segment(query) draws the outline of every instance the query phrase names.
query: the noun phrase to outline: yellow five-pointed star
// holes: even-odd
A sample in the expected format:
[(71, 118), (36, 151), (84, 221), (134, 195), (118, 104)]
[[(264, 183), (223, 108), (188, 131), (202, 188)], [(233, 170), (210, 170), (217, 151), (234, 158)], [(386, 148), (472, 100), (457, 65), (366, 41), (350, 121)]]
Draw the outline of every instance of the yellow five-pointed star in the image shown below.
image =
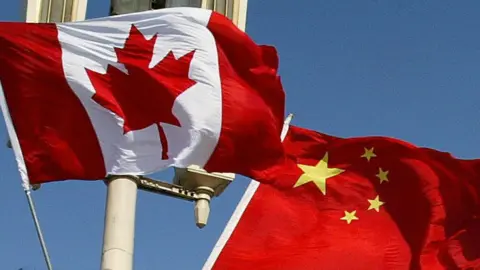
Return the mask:
[(379, 212), (380, 208), (384, 203), (385, 202), (380, 201), (378, 194), (373, 200), (369, 200), (367, 201), (371, 204), (370, 205), (368, 209), (369, 210), (373, 209), (378, 212)]
[(328, 168), (328, 151), (322, 159), (318, 162), (316, 166), (312, 166), (300, 164), (298, 165), (300, 169), (304, 172), (299, 178), (295, 184), (294, 187), (300, 186), (310, 182), (314, 182), (315, 184), (325, 196), (326, 192), (326, 180), (331, 177), (332, 177), (337, 175), (345, 171), (343, 169), (333, 168)]
[(388, 176), (389, 171), (387, 171), (389, 170), (385, 171), (384, 172), (382, 168), (379, 168), (379, 171), (377, 175), (376, 173), (376, 177), (379, 178), (381, 184), (382, 183), (385, 181), (387, 182), (389, 181)]
[(374, 147), (370, 148), (371, 149), (364, 148), (365, 153), (364, 151), (364, 154), (360, 157), (365, 158), (366, 158), (368, 162), (369, 162), (371, 158), (376, 157), (376, 154), (374, 152)]
[(354, 220), (358, 220), (360, 218), (356, 217), (356, 210), (355, 210), (351, 212), (345, 211), (344, 210), (345, 216), (339, 219), (346, 221), (348, 225), (349, 224)]

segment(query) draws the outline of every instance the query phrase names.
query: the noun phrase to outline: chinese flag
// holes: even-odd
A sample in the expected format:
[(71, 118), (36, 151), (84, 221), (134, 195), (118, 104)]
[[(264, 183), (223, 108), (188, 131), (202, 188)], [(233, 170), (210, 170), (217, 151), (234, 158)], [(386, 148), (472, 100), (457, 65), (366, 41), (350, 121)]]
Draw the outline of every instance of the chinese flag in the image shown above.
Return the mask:
[(275, 181), (268, 184), (252, 183), (208, 261), (205, 267), (219, 270), (228, 269), (281, 269), (294, 270), (323, 269), (480, 269), (480, 222), (479, 216), (480, 172), (480, 160), (461, 160), (443, 152), (415, 146), (399, 140), (383, 137), (339, 138), (292, 126), (283, 144), (288, 152), (298, 163), (275, 176)]

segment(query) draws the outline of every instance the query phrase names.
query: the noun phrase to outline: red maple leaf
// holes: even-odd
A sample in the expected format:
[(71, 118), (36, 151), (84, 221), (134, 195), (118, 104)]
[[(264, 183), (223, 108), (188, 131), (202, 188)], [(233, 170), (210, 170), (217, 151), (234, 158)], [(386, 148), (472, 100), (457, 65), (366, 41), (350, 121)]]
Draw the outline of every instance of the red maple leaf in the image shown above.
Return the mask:
[(157, 38), (157, 33), (149, 40), (133, 25), (123, 48), (114, 48), (118, 59), (118, 63), (124, 64), (127, 74), (113, 66), (108, 65), (105, 75), (87, 69), (87, 73), (96, 91), (92, 98), (96, 102), (105, 108), (111, 111), (124, 120), (123, 128), (124, 134), (130, 131), (143, 129), (153, 124), (157, 125), (162, 146), (162, 159), (168, 159), (168, 142), (164, 130), (159, 123), (166, 123), (177, 126), (181, 126), (178, 120), (173, 114), (172, 109), (175, 99), (182, 93), (196, 83), (188, 77), (190, 64), (195, 52), (194, 50), (176, 60), (171, 50), (155, 67), (149, 68), (153, 53), (154, 46)]

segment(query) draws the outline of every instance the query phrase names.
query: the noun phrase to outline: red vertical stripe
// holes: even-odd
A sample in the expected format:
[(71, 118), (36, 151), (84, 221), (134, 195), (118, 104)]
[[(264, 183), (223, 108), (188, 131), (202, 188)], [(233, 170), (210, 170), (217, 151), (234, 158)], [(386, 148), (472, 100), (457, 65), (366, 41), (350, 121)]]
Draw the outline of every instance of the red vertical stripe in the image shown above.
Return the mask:
[(262, 181), (268, 169), (274, 169), (284, 156), (280, 136), (284, 117), (285, 95), (279, 78), (277, 74), (278, 62), (276, 51), (273, 47), (257, 45), (244, 33), (223, 16), (213, 12), (208, 25), (209, 30), (213, 33), (217, 45), (220, 77), (222, 90), (222, 127), (218, 144), (205, 169), (209, 171), (223, 171), (227, 170), (243, 174)]
[(39, 183), (57, 180), (75, 179), (99, 179), (104, 177), (106, 172), (102, 153), (92, 124), (83, 106), (66, 81), (62, 65), (62, 50), (59, 42), (57, 29), (54, 24), (40, 24), (36, 25), (20, 23), (0, 23), (0, 79), (16, 133), (18, 137), (31, 183)]

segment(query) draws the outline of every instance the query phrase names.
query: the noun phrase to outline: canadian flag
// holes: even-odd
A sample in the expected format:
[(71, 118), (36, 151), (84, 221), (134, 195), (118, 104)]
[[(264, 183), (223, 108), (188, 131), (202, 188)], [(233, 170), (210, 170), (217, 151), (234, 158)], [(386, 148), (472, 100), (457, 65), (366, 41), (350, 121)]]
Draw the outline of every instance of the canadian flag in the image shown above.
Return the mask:
[(260, 179), (284, 158), (280, 136), (284, 115), (284, 92), (277, 74), (278, 60), (275, 49), (268, 46), (259, 46), (225, 17), (209, 10), (192, 8), (170, 8), (72, 23), (50, 24), (0, 23), (0, 101), (21, 175), (25, 185), (70, 179), (94, 180), (103, 178), (109, 174), (123, 174), (146, 175), (172, 166), (185, 167), (193, 164), (203, 167), (208, 171), (237, 173)]

